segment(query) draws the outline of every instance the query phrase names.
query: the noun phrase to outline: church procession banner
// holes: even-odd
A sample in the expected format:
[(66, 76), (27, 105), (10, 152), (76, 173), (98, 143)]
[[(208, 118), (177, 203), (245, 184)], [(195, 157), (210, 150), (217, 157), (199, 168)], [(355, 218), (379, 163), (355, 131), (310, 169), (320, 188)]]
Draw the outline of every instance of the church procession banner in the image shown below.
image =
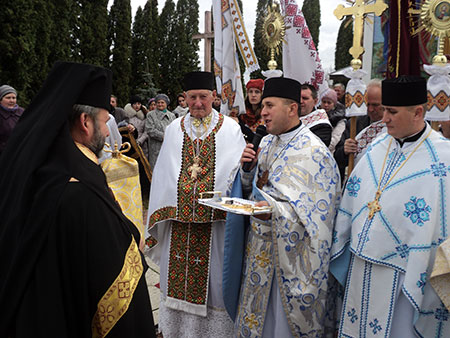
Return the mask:
[(319, 93), (323, 93), (328, 87), (324, 74), (318, 52), (316, 48), (300, 7), (295, 0), (282, 0), (281, 5), (282, 13), (285, 18), (286, 31), (285, 36), (286, 43), (283, 43), (283, 72), (285, 77), (291, 78), (295, 79), (301, 83), (309, 83), (313, 85), (318, 89)]
[(245, 114), (245, 107), (238, 56), (236, 49), (236, 43), (243, 58), (248, 72), (252, 72), (259, 69), (259, 65), (247, 35), (241, 13), (236, 0), (213, 0), (214, 34), (214, 71), (216, 79), (217, 93), (221, 100), (221, 113), (228, 115), (232, 112), (236, 114)]

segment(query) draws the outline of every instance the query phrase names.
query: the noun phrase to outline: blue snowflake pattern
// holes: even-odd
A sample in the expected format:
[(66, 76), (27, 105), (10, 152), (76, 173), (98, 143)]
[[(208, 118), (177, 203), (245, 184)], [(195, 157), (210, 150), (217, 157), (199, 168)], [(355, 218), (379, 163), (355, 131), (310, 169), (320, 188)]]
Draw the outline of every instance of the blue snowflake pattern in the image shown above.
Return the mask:
[(358, 193), (358, 192), (360, 189), (361, 178), (359, 178), (355, 176), (354, 176), (350, 178), (349, 179), (346, 186), (348, 191), (349, 196), (356, 197), (357, 197)]
[(420, 278), (417, 282), (416, 284), (421, 290), (423, 296), (424, 293), (424, 288), (426, 284), (427, 274), (428, 273), (422, 273), (420, 274)]
[(432, 210), (430, 206), (428, 206), (423, 198), (418, 198), (414, 196), (410, 197), (410, 201), (404, 204), (406, 209), (403, 214), (405, 217), (410, 218), (413, 223), (419, 226), (423, 226), (425, 222), (430, 219), (429, 214)]
[(444, 163), (439, 163), (437, 164), (432, 164), (431, 167), (432, 172), (435, 177), (442, 177), (447, 176), (447, 168)]
[(435, 311), (435, 317), (438, 321), (442, 322), (443, 321), (447, 321), (449, 317), (449, 311), (444, 307), (440, 308), (437, 308)]
[(409, 249), (408, 245), (404, 244), (400, 245), (395, 248), (399, 254), (401, 258), (406, 258), (409, 254)]
[(383, 329), (382, 328), (379, 324), (378, 321), (379, 320), (375, 318), (372, 322), (369, 323), (369, 326), (373, 329), (373, 333), (376, 334)]
[(358, 316), (357, 316), (355, 308), (352, 308), (351, 311), (348, 311), (347, 314), (350, 319), (350, 320), (353, 324), (357, 319), (358, 321)]

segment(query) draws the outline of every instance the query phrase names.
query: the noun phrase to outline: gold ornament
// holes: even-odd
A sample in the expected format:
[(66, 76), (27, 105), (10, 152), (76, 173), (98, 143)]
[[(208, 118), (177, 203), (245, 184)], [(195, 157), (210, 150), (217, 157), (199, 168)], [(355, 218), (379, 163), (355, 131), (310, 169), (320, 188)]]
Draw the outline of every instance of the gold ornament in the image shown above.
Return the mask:
[(285, 24), (283, 17), (280, 12), (279, 8), (279, 4), (274, 3), (270, 6), (268, 6), (268, 13), (264, 21), (263, 26), (263, 39), (264, 43), (270, 50), (271, 55), (271, 59), (268, 63), (268, 68), (271, 70), (275, 70), (277, 66), (275, 59), (275, 53), (278, 55), (281, 51), (281, 46), (284, 39), (286, 29)]
[(447, 62), (447, 58), (443, 55), (445, 38), (450, 38), (450, 0), (425, 0), (420, 9), (420, 24), (419, 31), (424, 29), (432, 35), (439, 38), (439, 47), (438, 54), (433, 59), (433, 64), (438, 65), (445, 65)]

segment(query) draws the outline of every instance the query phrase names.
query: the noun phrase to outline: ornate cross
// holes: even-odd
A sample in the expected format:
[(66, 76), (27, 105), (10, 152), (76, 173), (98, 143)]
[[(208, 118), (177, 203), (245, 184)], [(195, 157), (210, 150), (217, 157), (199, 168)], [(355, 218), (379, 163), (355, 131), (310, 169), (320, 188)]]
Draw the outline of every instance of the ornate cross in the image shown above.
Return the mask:
[(376, 16), (380, 16), (387, 7), (383, 0), (376, 0), (376, 2), (372, 4), (366, 4), (365, 0), (355, 0), (353, 7), (345, 7), (341, 4), (334, 10), (334, 14), (340, 21), (343, 16), (351, 15), (354, 16), (354, 24), (353, 45), (349, 51), (354, 59), (358, 59), (360, 55), (364, 53), (364, 49), (361, 44), (362, 44), (362, 39), (364, 19), (364, 15), (370, 13), (375, 13)]
[(188, 170), (191, 174), (191, 178), (195, 180), (197, 179), (198, 173), (200, 173), (202, 170), (201, 166), (199, 165), (200, 163), (200, 159), (197, 155), (196, 157), (195, 155), (193, 163), (188, 169)]
[(368, 217), (370, 221), (374, 216), (375, 214), (381, 210), (381, 207), (379, 203), (379, 200), (381, 196), (381, 193), (378, 189), (376, 193), (375, 199), (367, 204), (367, 205), (369, 209), (369, 215)]

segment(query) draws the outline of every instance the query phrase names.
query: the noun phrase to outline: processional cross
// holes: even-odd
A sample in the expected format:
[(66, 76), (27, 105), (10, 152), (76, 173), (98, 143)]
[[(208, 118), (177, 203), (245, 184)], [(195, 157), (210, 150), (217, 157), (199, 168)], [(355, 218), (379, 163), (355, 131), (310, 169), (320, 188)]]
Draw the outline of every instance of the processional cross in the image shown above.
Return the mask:
[[(366, 14), (373, 13), (377, 16), (380, 16), (387, 7), (383, 0), (376, 0), (376, 2), (371, 4), (367, 4), (366, 0), (353, 0), (353, 7), (344, 7), (341, 3), (334, 11), (334, 15), (340, 20), (345, 16), (352, 15), (354, 19), (353, 40), (353, 44), (349, 51), (353, 58), (351, 61), (351, 65), (354, 71), (361, 69), (362, 63), (359, 57), (364, 53), (364, 49), (362, 46), (363, 40), (362, 42), (364, 23), (364, 17)], [(350, 134), (350, 138), (355, 139), (356, 135), (356, 116), (351, 116)], [(354, 155), (353, 153), (349, 155), (348, 172), (349, 176), (354, 166)]]
[(214, 33), (211, 28), (212, 24), (212, 18), (211, 11), (205, 11), (205, 30), (203, 34), (200, 33), (198, 34), (193, 35), (192, 39), (204, 39), (204, 70), (210, 72), (211, 70), (211, 53), (212, 41), (214, 38)]

